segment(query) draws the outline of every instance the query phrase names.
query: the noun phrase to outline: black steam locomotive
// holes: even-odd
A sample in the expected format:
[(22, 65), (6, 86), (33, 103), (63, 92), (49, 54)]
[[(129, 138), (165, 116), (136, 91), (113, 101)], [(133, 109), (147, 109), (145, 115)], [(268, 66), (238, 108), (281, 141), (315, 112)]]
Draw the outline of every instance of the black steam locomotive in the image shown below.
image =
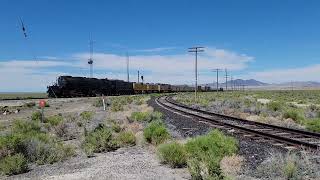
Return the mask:
[[(80, 77), (64, 76), (60, 76), (55, 84), (51, 86), (48, 86), (47, 92), (49, 97), (91, 97), (104, 95), (108, 96), (113, 95), (126, 95), (142, 93), (169, 92), (185, 92), (194, 91), (194, 87), (192, 87), (185, 85), (179, 85), (159, 84), (127, 82), (120, 80), (103, 79)], [(203, 87), (199, 86), (198, 89), (200, 91), (210, 91), (210, 87), (205, 86)]]

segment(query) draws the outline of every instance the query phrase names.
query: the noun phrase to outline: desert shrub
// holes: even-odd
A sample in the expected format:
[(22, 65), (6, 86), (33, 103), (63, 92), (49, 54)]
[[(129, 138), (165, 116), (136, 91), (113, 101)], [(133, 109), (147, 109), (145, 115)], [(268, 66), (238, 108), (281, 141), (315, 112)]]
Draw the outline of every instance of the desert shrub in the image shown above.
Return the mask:
[(277, 101), (272, 101), (267, 104), (268, 109), (272, 110), (273, 111), (279, 111), (283, 109), (284, 104)]
[(1, 157), (22, 153), (27, 160), (31, 162), (35, 162), (39, 164), (51, 163), (63, 160), (70, 156), (72, 151), (72, 148), (59, 143), (57, 139), (45, 132), (41, 131), (40, 123), (37, 121), (28, 121), (16, 120), (13, 124), (11, 131), (11, 133), (1, 137), (0, 140), (0, 152), (2, 152)]
[(117, 133), (119, 133), (121, 130), (121, 126), (117, 123), (112, 123), (112, 127), (111, 125), (113, 131)]
[(236, 155), (235, 154), (230, 156), (225, 156), (220, 162), (220, 164), (221, 170), (225, 179), (236, 179), (236, 176), (240, 174), (241, 172), (244, 159), (242, 156)]
[(130, 119), (135, 120), (133, 121), (138, 121), (142, 122), (144, 121), (148, 122), (162, 120), (163, 116), (164, 115), (160, 112), (157, 111), (153, 112), (133, 112), (130, 117)]
[(40, 121), (42, 116), (42, 115), (40, 111), (36, 111), (32, 113), (31, 118), (32, 120), (36, 121)]
[(50, 124), (52, 126), (56, 126), (62, 122), (63, 122), (63, 117), (59, 115), (53, 115), (55, 116), (51, 116), (47, 118), (46, 117), (46, 122)]
[(188, 158), (188, 167), (191, 174), (193, 178), (198, 179), (209, 178), (211, 177), (216, 178), (220, 178), (223, 176), (220, 167), (220, 162), (223, 157), (231, 155), (237, 152), (238, 148), (238, 144), (236, 140), (232, 137), (226, 136), (221, 132), (217, 130), (212, 130), (208, 135), (202, 136), (197, 137), (188, 141), (185, 145)]
[(135, 145), (136, 141), (135, 134), (134, 136), (133, 132), (127, 131), (122, 131), (124, 132), (120, 132), (117, 137), (116, 139), (118, 143), (121, 147), (133, 145)]
[(5, 158), (1, 159), (0, 166), (0, 171), (2, 174), (9, 175), (19, 174), (27, 171), (28, 170), (28, 166), (26, 158), (21, 154), (19, 153), (11, 156), (6, 156)]
[(40, 132), (40, 123), (37, 121), (25, 121), (17, 119), (17, 120), (14, 121), (12, 125), (12, 132), (15, 133), (20, 133), (24, 134), (27, 133)]
[(45, 142), (40, 140), (36, 138), (31, 138), (24, 142), (24, 144), (26, 151), (25, 153), (27, 158), (32, 162), (36, 162), (36, 163), (41, 165), (44, 164), (53, 164), (51, 163), (62, 161), (75, 154), (74, 148), (71, 146), (64, 145), (61, 143), (54, 141), (50, 140), (49, 142)]
[(316, 162), (312, 162), (307, 154), (307, 153), (302, 152), (298, 155), (293, 153), (282, 154), (278, 153), (271, 153), (271, 156), (261, 163), (257, 168), (255, 172), (257, 177), (260, 178), (264, 177), (268, 177), (268, 179), (320, 179), (319, 172), (320, 168)]
[(283, 171), (287, 179), (294, 179), (296, 175), (297, 171), (297, 167), (295, 161), (292, 159), (288, 159), (285, 163), (283, 169)]
[(304, 118), (300, 113), (298, 110), (292, 109), (287, 110), (285, 113), (284, 111), (283, 118), (287, 119), (290, 118), (296, 122), (301, 123), (303, 123), (304, 119)]
[(142, 98), (138, 98), (140, 99), (137, 99), (133, 102), (137, 105), (141, 105), (145, 103), (145, 100)]
[(98, 98), (93, 102), (93, 106), (98, 107), (102, 107), (103, 106), (103, 102), (102, 98)]
[(313, 120), (309, 120), (306, 124), (306, 129), (310, 131), (316, 132), (320, 132), (320, 119), (311, 119)]
[(170, 138), (170, 135), (167, 130), (164, 124), (160, 121), (153, 121), (149, 123), (146, 128), (145, 128), (143, 133), (145, 138), (147, 142), (157, 145), (164, 142), (166, 140)]
[(99, 126), (92, 131), (88, 133), (86, 137), (85, 136), (85, 141), (83, 145), (84, 147), (84, 149), (87, 155), (90, 156), (94, 153), (97, 153), (101, 152), (114, 150), (118, 148), (118, 146), (116, 142), (113, 138), (112, 131), (103, 125), (100, 124)]
[(0, 124), (0, 131), (4, 130), (6, 127), (1, 121)]
[(54, 131), (57, 136), (61, 138), (64, 137), (66, 137), (68, 134), (69, 136), (68, 131), (68, 127), (66, 122), (61, 122), (63, 123), (60, 123), (54, 127)]
[(148, 122), (151, 121), (151, 113), (149, 112), (132, 112), (130, 118), (131, 119), (135, 121), (141, 121), (139, 122), (146, 121)]
[(154, 111), (151, 115), (151, 120), (162, 120), (163, 118), (163, 114), (162, 113), (158, 111)]
[(319, 110), (318, 106), (314, 105), (316, 104), (312, 104), (307, 107), (312, 111), (316, 111)]
[(158, 150), (157, 148), (158, 155), (162, 163), (168, 164), (172, 167), (182, 167), (186, 165), (187, 161), (186, 152), (183, 145), (176, 142), (172, 142), (172, 143), (163, 144), (159, 145)]
[(123, 106), (124, 105), (120, 103), (122, 102), (114, 101), (116, 102), (112, 102), (111, 106), (111, 110), (115, 112), (122, 111), (124, 110)]
[(90, 119), (91, 121), (94, 115), (94, 113), (90, 111), (83, 111), (80, 115), (83, 121), (84, 120), (86, 122), (90, 121)]

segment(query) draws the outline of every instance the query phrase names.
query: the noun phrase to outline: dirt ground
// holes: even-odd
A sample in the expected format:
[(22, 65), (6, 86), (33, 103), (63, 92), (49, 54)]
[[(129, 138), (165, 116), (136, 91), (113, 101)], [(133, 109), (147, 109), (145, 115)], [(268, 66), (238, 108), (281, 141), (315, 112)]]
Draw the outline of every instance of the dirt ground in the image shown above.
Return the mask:
[[(191, 179), (187, 169), (173, 169), (164, 165), (160, 164), (155, 152), (155, 148), (146, 144), (143, 140), (141, 128), (137, 124), (136, 138), (137, 136), (137, 145), (132, 147), (121, 148), (113, 152), (100, 153), (96, 153), (94, 157), (88, 158), (81, 149), (81, 144), (82, 138), (78, 138), (66, 141), (63, 143), (75, 145), (76, 149), (76, 156), (65, 161), (52, 164), (39, 166), (34, 164), (30, 165), (30, 171), (26, 173), (18, 175), (6, 177), (0, 177), (0, 179), (88, 179)], [(44, 112), (46, 116), (61, 114), (65, 117), (69, 115), (79, 116), (82, 111), (95, 111), (94, 119), (88, 125), (89, 129), (93, 128), (99, 124), (104, 122), (108, 119), (113, 119), (119, 121), (123, 121), (134, 111), (142, 111), (153, 110), (146, 104), (138, 106), (132, 105), (125, 106), (124, 111), (119, 112), (103, 111), (102, 107), (96, 107), (92, 105), (96, 98), (68, 98), (64, 99), (50, 99), (46, 100), (50, 106), (45, 108)], [(0, 123), (5, 127), (3, 131), (10, 126), (11, 122), (15, 119), (25, 119), (30, 118), (32, 113), (38, 110), (37, 104), (40, 101), (35, 99), (33, 100), (14, 100), (0, 101), (0, 106), (9, 106), (11, 112), (6, 115), (0, 114)], [(36, 106), (32, 107), (19, 107), (31, 102), (35, 102)], [(21, 110), (17, 113), (13, 113), (17, 108)]]

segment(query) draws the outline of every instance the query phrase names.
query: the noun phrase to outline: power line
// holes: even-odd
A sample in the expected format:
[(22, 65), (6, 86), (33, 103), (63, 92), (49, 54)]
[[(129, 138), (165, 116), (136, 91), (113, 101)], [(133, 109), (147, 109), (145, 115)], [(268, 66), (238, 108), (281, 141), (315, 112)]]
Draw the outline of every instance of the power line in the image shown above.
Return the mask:
[(203, 48), (205, 47), (196, 46), (196, 47), (187, 48), (189, 49), (188, 52), (194, 52), (195, 54), (195, 101), (197, 101), (197, 91), (198, 85), (197, 87), (198, 75), (197, 64), (197, 60), (198, 52), (204, 52)]

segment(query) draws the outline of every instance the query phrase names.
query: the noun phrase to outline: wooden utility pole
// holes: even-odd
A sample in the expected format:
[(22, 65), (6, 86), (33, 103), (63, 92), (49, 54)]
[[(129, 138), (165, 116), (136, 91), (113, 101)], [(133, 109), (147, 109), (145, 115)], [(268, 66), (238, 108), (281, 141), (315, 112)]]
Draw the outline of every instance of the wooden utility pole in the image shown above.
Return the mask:
[(228, 82), (228, 75), (229, 77), (227, 69), (225, 69), (225, 80), (226, 92), (228, 88), (228, 84), (227, 86)]
[(195, 54), (195, 101), (197, 101), (197, 91), (198, 85), (197, 87), (198, 75), (197, 64), (197, 60), (198, 52), (204, 52), (203, 48), (205, 47), (201, 47), (197, 46), (198, 47), (193, 47), (189, 48), (188, 52), (194, 52)]
[(215, 73), (216, 71), (216, 90), (218, 93), (219, 83), (219, 71), (222, 70), (218, 68), (213, 70)]

